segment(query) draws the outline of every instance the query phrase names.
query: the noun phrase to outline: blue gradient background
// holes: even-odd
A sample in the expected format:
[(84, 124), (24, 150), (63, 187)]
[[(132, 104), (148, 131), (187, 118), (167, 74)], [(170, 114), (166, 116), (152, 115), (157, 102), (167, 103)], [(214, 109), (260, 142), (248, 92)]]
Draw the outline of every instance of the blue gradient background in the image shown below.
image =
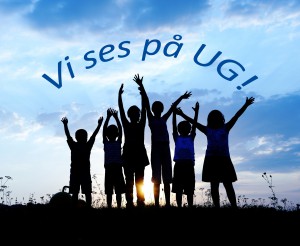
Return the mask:
[[(140, 96), (132, 77), (137, 73), (144, 77), (144, 84), (151, 102), (161, 100), (167, 109), (184, 91), (192, 91), (192, 97), (179, 105), (188, 115), (193, 115), (192, 108), (198, 100), (200, 104), (199, 121), (205, 125), (208, 111), (217, 108), (223, 112), (227, 121), (242, 106), (247, 96), (254, 96), (256, 100), (239, 120), (230, 133), (230, 151), (239, 179), (234, 185), (237, 195), (252, 199), (267, 199), (272, 195), (268, 185), (261, 175), (265, 172), (273, 177), (274, 192), (279, 199), (285, 198), (293, 204), (300, 203), (300, 134), (299, 127), (300, 83), (298, 74), (300, 61), (300, 1), (245, 0), (237, 1), (177, 1), (124, 0), (104, 1), (57, 1), (38, 0), (10, 1), (0, 0), (0, 80), (1, 86), (0, 109), (0, 177), (9, 176), (13, 178), (7, 184), (13, 200), (27, 200), (33, 195), (38, 203), (40, 197), (58, 192), (69, 180), (70, 155), (60, 118), (68, 116), (71, 135), (79, 128), (86, 128), (90, 135), (95, 128), (100, 115), (106, 116), (107, 107), (117, 108), (117, 95), (120, 85), (124, 82), (124, 102), (125, 110), (133, 104), (140, 105)], [(206, 137), (197, 130), (196, 145), (196, 203), (203, 204), (202, 189), (208, 189), (210, 184), (201, 182), (202, 165), (206, 144)], [(91, 154), (91, 173), (96, 177), (103, 188), (104, 180), (102, 127)], [(125, 40), (130, 41), (130, 55), (124, 58), (117, 57), (125, 53), (116, 49), (110, 54), (115, 58), (108, 62), (101, 62), (97, 54), (102, 47), (108, 44), (117, 46)], [(233, 59), (245, 66), (245, 73), (235, 66), (224, 66), (222, 71), (228, 75), (228, 68), (236, 70), (240, 75), (232, 81), (225, 80), (217, 73), (217, 64), (226, 59)], [(183, 46), (177, 58), (164, 56), (162, 49), (177, 34), (181, 35)], [(148, 56), (142, 62), (142, 53), (146, 39), (159, 39), (163, 47), (156, 55)], [(198, 60), (207, 61), (219, 50), (223, 54), (209, 67), (198, 66), (192, 59), (202, 44), (207, 46)], [(57, 64), (62, 60), (62, 86), (59, 90), (41, 76), (45, 73), (57, 81)], [(145, 185), (146, 199), (151, 202), (151, 168), (146, 166)], [(85, 69), (90, 63), (82, 58), (89, 50), (94, 50), (97, 63), (93, 68)], [(235, 88), (254, 75), (258, 75), (258, 79), (239, 90)], [(64, 59), (68, 55), (75, 77), (71, 78)], [(150, 157), (150, 133), (147, 125), (145, 143)], [(169, 119), (169, 126), (172, 154), (174, 147)], [(225, 193), (221, 185), (221, 192), (226, 200)]]

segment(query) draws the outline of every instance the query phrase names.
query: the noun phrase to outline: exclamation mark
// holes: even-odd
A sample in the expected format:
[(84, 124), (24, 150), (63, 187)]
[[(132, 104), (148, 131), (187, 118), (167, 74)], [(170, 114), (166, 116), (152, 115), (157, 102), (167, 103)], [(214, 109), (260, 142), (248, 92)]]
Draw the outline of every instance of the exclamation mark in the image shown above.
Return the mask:
[[(257, 79), (259, 78), (257, 77), (256, 75), (252, 77), (243, 83), (242, 84), (243, 87), (247, 85)], [(239, 90), (240, 90), (243, 88), (240, 86), (235, 87)]]

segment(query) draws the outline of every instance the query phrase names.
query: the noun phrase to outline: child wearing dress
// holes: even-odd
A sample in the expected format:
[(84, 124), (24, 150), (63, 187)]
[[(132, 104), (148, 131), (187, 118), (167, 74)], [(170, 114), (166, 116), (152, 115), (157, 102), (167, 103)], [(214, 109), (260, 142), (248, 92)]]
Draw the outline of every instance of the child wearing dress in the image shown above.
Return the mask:
[[(237, 181), (237, 176), (230, 156), (228, 140), (230, 131), (240, 117), (245, 111), (255, 100), (253, 97), (247, 97), (245, 103), (229, 121), (225, 123), (224, 115), (218, 110), (213, 110), (208, 114), (207, 121), (207, 127), (197, 122), (196, 126), (198, 130), (205, 134), (207, 138), (207, 144), (202, 173), (202, 182), (210, 182), (212, 199), (215, 207), (219, 209), (220, 205), (219, 184), (223, 183), (229, 202), (233, 208), (237, 208), (236, 196), (234, 191), (233, 182)], [(190, 122), (194, 122), (194, 120), (186, 115), (180, 110), (177, 113)]]

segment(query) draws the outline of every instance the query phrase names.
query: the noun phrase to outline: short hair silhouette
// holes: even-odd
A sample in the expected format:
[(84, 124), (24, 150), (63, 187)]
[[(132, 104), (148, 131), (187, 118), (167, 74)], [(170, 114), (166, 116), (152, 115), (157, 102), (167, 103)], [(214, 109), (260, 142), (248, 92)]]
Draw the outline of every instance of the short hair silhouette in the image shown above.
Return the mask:
[(213, 110), (208, 114), (207, 121), (207, 126), (211, 128), (218, 128), (222, 127), (225, 123), (225, 119), (223, 113), (221, 111), (217, 110)]
[(109, 140), (114, 140), (118, 137), (119, 131), (118, 127), (116, 125), (112, 124), (108, 126), (106, 131), (106, 135)]
[(78, 142), (87, 142), (88, 134), (86, 130), (82, 129), (78, 129), (75, 133), (75, 137)]
[(160, 101), (155, 101), (154, 103), (153, 101), (152, 108), (151, 107), (152, 111), (155, 115), (157, 114), (161, 114), (163, 112), (164, 108), (164, 106), (162, 102)]
[(191, 129), (191, 125), (188, 121), (184, 120), (185, 121), (180, 121), (182, 122), (178, 123), (177, 129), (178, 127), (178, 131), (180, 135), (188, 135), (190, 133)]
[(164, 187), (165, 199), (165, 203), (166, 207), (171, 206), (170, 201), (170, 195), (171, 189), (170, 185), (172, 182), (172, 161), (170, 147), (169, 134), (168, 130), (167, 121), (170, 116), (176, 108), (179, 103), (184, 99), (188, 99), (191, 95), (191, 92), (186, 92), (175, 100), (168, 109), (166, 113), (162, 114), (164, 110), (164, 104), (160, 101), (153, 101), (151, 108), (148, 96), (143, 84), (143, 77), (141, 78), (138, 76), (133, 80), (138, 84), (140, 92), (145, 103), (144, 106), (146, 110), (148, 118), (148, 124), (150, 128), (151, 132), (151, 161), (152, 175), (151, 180), (153, 184), (154, 205), (159, 208), (160, 184), (163, 183)]
[(131, 121), (134, 120), (134, 121), (138, 121), (140, 117), (140, 111), (139, 107), (138, 107), (135, 105), (134, 105), (130, 107), (129, 108), (127, 112), (127, 116), (129, 117)]

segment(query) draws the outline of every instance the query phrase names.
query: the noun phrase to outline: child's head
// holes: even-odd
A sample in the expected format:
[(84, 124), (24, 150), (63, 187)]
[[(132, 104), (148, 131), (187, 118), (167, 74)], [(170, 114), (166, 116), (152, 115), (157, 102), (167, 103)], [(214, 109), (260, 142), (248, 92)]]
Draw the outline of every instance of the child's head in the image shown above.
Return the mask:
[(82, 143), (86, 143), (87, 142), (88, 134), (86, 130), (82, 129), (78, 129), (75, 133), (75, 137), (77, 141), (78, 142)]
[(118, 138), (119, 130), (117, 126), (113, 124), (112, 124), (108, 126), (106, 131), (106, 135), (109, 140), (109, 141), (113, 141), (116, 140), (117, 136)]
[(223, 114), (218, 110), (213, 110), (208, 114), (207, 121), (207, 126), (211, 128), (218, 128), (222, 127), (225, 123), (225, 119)]
[(164, 106), (162, 102), (160, 101), (155, 101), (154, 103), (153, 101), (152, 107), (152, 111), (155, 116), (160, 116), (164, 109)]
[(130, 107), (127, 112), (127, 116), (129, 117), (131, 122), (138, 122), (140, 118), (140, 109), (136, 106), (134, 105)]
[(178, 125), (177, 128), (180, 135), (185, 136), (189, 135), (191, 130), (191, 124), (187, 121), (183, 120), (185, 121), (181, 121)]

